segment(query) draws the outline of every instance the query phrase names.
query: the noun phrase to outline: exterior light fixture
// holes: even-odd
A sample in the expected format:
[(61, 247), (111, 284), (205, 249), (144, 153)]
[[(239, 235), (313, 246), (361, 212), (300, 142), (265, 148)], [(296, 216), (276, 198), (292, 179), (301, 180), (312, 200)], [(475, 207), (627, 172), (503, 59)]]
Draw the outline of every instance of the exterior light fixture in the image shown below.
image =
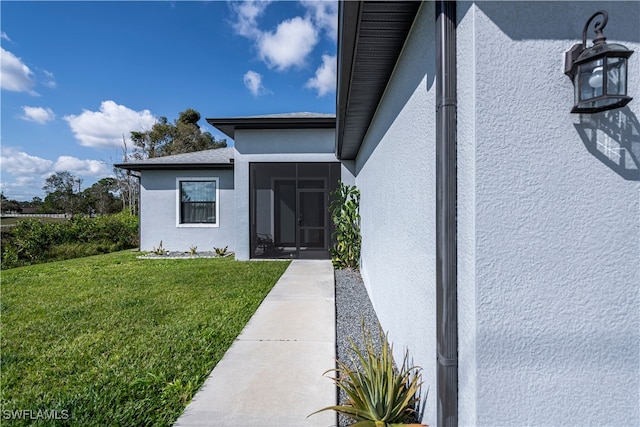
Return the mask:
[[(602, 32), (608, 21), (607, 11), (601, 10), (592, 15), (584, 26), (582, 37), (582, 44), (575, 44), (565, 55), (565, 74), (572, 79), (574, 86), (574, 105), (570, 113), (594, 113), (623, 107), (633, 99), (627, 95), (627, 62), (633, 51), (620, 44), (606, 42)], [(587, 30), (592, 21), (598, 16), (602, 16), (602, 21), (597, 21), (594, 25), (595, 38), (593, 40), (593, 46), (587, 48)]]

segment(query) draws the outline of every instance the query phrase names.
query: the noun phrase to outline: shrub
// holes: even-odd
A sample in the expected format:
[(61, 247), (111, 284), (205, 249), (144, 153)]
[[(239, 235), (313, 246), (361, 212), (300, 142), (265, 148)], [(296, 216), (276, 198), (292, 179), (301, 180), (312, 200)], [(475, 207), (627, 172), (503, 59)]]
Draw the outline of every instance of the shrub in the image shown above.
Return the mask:
[(3, 241), (2, 252), (2, 269), (55, 260), (59, 260), (91, 255), (132, 248), (138, 246), (138, 222), (136, 217), (128, 213), (123, 212), (118, 214), (94, 218), (83, 216), (76, 216), (70, 220), (61, 223), (53, 222), (43, 222), (37, 219), (20, 220)]
[(99, 238), (98, 234), (96, 232), (96, 223), (99, 218), (92, 218), (82, 215), (75, 215), (69, 222), (68, 227), (65, 227), (67, 231), (67, 236), (63, 243), (80, 242), (90, 242)]
[(101, 239), (108, 240), (114, 244), (120, 249), (124, 249), (136, 247), (139, 244), (138, 239), (138, 217), (124, 211), (117, 214), (99, 217), (95, 219), (95, 227), (97, 236)]
[(8, 246), (11, 247), (12, 257), (19, 261), (34, 262), (42, 260), (46, 252), (54, 242), (59, 234), (55, 228), (55, 224), (45, 224), (36, 219), (29, 219), (19, 221), (12, 231)]

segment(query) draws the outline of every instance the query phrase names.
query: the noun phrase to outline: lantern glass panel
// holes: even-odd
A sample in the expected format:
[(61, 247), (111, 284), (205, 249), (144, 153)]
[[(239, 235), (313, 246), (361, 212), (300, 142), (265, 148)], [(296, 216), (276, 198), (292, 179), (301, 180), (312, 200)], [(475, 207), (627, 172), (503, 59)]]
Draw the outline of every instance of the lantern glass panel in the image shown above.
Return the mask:
[(607, 94), (612, 95), (626, 95), (626, 58), (612, 57), (614, 58), (607, 58)]
[(597, 60), (578, 65), (578, 74), (577, 72), (578, 83), (576, 86), (576, 101), (580, 103), (603, 95), (603, 62), (602, 58)]

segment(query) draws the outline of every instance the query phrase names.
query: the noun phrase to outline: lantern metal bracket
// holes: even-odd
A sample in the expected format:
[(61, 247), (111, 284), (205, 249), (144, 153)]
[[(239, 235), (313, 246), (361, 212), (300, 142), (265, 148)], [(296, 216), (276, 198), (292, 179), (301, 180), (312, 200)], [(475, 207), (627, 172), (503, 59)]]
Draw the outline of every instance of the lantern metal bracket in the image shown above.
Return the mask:
[(596, 45), (604, 43), (606, 39), (601, 31), (606, 27), (608, 20), (608, 14), (606, 10), (601, 10), (594, 13), (587, 21), (583, 29), (582, 38), (582, 43), (573, 45), (565, 54), (565, 74), (569, 76), (573, 80), (575, 76), (575, 69), (574, 64), (580, 55), (587, 47), (587, 35), (588, 29), (593, 19), (600, 15), (603, 17), (603, 21), (597, 21), (594, 25), (594, 32), (597, 34), (593, 40), (593, 44)]

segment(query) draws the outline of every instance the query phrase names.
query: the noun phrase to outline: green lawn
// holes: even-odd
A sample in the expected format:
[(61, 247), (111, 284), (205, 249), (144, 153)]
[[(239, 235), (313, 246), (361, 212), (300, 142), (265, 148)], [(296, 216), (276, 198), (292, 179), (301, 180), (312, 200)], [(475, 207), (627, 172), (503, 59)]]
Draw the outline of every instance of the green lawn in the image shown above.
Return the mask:
[[(30, 425), (35, 417), (46, 418), (46, 410), (60, 419), (37, 425), (127, 426), (171, 425), (230, 346), (287, 266), (288, 262), (236, 262), (230, 259), (140, 260), (137, 252), (126, 251), (104, 255), (4, 270), (2, 276), (1, 301), (1, 425)], [(8, 421), (14, 411), (28, 411), (21, 422)]]

